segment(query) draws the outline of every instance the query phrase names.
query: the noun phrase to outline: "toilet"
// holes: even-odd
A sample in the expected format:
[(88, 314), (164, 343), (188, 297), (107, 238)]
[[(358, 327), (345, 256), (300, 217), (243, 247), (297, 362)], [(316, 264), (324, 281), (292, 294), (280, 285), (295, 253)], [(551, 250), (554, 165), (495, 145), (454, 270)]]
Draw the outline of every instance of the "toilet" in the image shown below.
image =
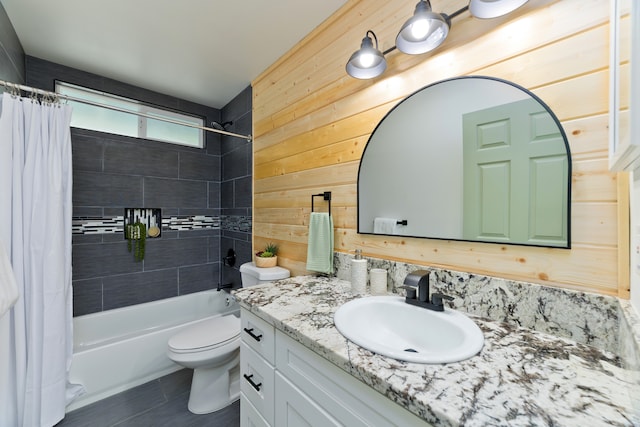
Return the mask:
[[(168, 340), (167, 356), (177, 364), (194, 370), (188, 406), (189, 411), (196, 414), (205, 414), (219, 410), (239, 399), (239, 371), (241, 322), (238, 316), (230, 314), (204, 320), (186, 328)], [(242, 287), (249, 287), (279, 279), (288, 278), (290, 274), (289, 270), (281, 267), (259, 268), (252, 262), (243, 264), (240, 268), (242, 283)]]

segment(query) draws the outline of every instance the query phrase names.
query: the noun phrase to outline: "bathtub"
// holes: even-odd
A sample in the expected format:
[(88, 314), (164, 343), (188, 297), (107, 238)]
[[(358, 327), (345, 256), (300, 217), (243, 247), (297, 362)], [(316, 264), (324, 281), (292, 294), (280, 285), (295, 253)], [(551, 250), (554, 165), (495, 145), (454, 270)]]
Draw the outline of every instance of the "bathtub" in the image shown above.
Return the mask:
[(67, 406), (68, 412), (128, 389), (176, 371), (183, 368), (170, 360), (166, 354), (167, 343), (170, 337), (188, 326), (212, 317), (233, 313), (239, 316), (239, 306), (233, 297), (223, 291), (210, 290), (82, 316), (74, 317), (74, 347), (70, 378), (71, 384), (82, 384), (86, 391)]

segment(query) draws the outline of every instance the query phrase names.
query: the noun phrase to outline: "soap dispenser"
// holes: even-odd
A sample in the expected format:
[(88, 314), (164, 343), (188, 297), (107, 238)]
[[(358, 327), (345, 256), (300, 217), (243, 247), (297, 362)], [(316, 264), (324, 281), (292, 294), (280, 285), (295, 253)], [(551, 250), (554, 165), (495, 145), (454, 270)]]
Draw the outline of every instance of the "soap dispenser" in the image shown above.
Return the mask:
[(367, 260), (362, 258), (362, 253), (361, 249), (355, 249), (355, 257), (351, 261), (351, 289), (352, 293), (357, 294), (363, 294), (366, 292), (367, 274)]

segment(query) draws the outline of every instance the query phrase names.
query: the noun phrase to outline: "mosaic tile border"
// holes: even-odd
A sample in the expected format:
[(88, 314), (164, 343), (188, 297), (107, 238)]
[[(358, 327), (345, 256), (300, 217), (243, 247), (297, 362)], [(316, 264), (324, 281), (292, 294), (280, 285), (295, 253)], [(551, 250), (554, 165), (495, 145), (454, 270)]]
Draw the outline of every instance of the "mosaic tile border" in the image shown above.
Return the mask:
[[(123, 233), (124, 229), (124, 216), (115, 216), (113, 217), (72, 217), (72, 234), (76, 235), (91, 234), (108, 234)], [(195, 215), (188, 216), (171, 216), (167, 218), (162, 218), (162, 229), (179, 231), (207, 229), (221, 229), (221, 216)]]
[[(199, 215), (190, 215), (188, 216), (171, 216), (167, 218), (162, 218), (162, 229), (180, 231), (208, 229), (220, 229), (226, 231), (232, 231), (250, 233), (252, 232), (252, 216), (239, 216), (225, 215), (221, 216)], [(72, 217), (72, 235), (107, 234), (123, 233), (124, 229), (124, 216), (116, 216), (112, 217)]]
[(251, 233), (252, 231), (252, 216), (229, 216), (222, 216), (222, 223), (221, 228), (225, 231), (233, 231)]

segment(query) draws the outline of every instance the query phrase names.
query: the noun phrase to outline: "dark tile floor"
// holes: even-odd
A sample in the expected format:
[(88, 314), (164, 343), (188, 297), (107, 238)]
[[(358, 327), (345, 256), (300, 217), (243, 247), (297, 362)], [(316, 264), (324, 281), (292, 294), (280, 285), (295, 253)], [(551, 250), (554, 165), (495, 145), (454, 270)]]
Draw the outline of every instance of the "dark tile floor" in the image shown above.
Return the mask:
[(211, 414), (201, 415), (192, 414), (187, 408), (192, 371), (187, 368), (115, 395), (68, 413), (65, 418), (55, 427), (199, 427), (238, 427), (240, 423), (240, 405), (238, 401), (226, 408)]

